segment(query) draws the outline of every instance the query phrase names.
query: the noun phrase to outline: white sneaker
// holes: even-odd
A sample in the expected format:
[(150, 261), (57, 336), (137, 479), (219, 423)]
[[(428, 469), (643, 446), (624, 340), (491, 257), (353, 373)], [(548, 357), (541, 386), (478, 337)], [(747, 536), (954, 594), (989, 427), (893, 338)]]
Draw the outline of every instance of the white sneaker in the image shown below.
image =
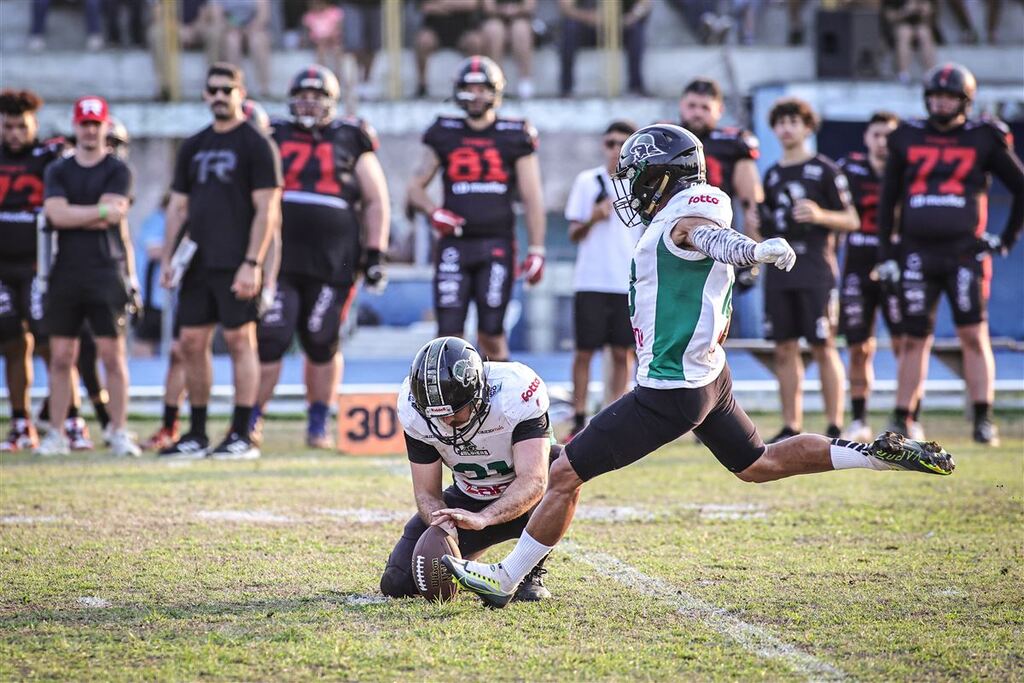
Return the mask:
[(925, 432), (921, 423), (916, 421), (910, 420), (908, 428), (908, 435), (912, 440), (925, 441)]
[(122, 429), (111, 432), (110, 436), (110, 447), (113, 454), (120, 457), (139, 457), (141, 454), (141, 450), (132, 437), (126, 430)]
[(34, 454), (42, 456), (56, 456), (69, 455), (70, 451), (68, 440), (56, 430), (51, 430), (44, 437), (38, 447), (34, 450)]
[(844, 440), (865, 443), (871, 443), (875, 437), (869, 425), (865, 421), (859, 420), (853, 420), (843, 433), (842, 437)]

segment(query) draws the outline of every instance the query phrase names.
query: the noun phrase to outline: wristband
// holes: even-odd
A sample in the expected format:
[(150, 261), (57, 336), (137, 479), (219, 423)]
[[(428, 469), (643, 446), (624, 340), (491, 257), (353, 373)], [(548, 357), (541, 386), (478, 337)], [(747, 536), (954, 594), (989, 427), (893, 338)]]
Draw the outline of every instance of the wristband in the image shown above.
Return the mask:
[(108, 215), (108, 209), (107, 205), (99, 204), (97, 208), (98, 208), (99, 218), (104, 221)]
[(546, 252), (546, 248), (543, 246), (530, 246), (527, 251), (528, 255), (545, 256)]

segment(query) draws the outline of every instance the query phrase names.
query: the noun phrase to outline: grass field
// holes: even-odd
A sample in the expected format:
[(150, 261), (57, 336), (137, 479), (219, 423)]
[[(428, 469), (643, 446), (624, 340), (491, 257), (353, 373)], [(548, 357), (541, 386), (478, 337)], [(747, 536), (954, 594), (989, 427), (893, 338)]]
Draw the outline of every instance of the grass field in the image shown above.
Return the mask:
[[(385, 601), (377, 591), (380, 570), (414, 505), (404, 458), (355, 458), (303, 451), (301, 422), (271, 421), (263, 460), (246, 463), (119, 461), (100, 454), (45, 461), (22, 455), (0, 459), (0, 680), (283, 680), (319, 678), (354, 680), (886, 680), (1022, 680), (1024, 671), (1024, 418), (1002, 416), (1003, 448), (983, 451), (968, 444), (960, 416), (930, 417), (925, 426), (958, 457), (953, 477), (848, 471), (754, 486), (735, 479), (702, 448), (686, 440), (588, 486), (568, 541), (549, 561), (552, 601), (491, 611), (467, 594), (442, 607), (417, 600)], [(778, 426), (773, 417), (758, 421), (766, 432)], [(133, 428), (148, 433), (153, 423), (136, 423)]]

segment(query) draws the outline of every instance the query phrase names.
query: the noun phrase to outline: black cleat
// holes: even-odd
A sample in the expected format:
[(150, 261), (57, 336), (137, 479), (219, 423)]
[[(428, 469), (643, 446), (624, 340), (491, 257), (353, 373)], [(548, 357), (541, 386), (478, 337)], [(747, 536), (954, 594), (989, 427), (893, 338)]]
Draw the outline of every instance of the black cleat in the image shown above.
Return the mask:
[(900, 469), (942, 475), (951, 475), (956, 466), (951, 456), (938, 443), (912, 440), (893, 432), (885, 432), (869, 445), (866, 454), (885, 463), (892, 469)]
[(543, 576), (548, 572), (543, 566), (545, 558), (523, 579), (512, 598), (512, 601), (529, 602), (540, 601), (546, 599), (551, 598), (551, 592), (543, 585)]
[(159, 451), (158, 457), (184, 459), (201, 459), (205, 457), (209, 449), (209, 440), (207, 436), (199, 434), (186, 434), (173, 444)]
[(973, 433), (973, 439), (976, 443), (992, 447), (998, 447), (1000, 443), (999, 433), (997, 428), (990, 418), (985, 417), (980, 419), (975, 422)]
[(259, 448), (254, 445), (249, 439), (231, 431), (227, 436), (217, 447), (210, 452), (210, 457), (217, 460), (248, 460), (257, 459), (261, 456)]
[(784, 426), (779, 432), (770, 439), (769, 439), (767, 443), (777, 443), (794, 436), (795, 436), (801, 433), (786, 426)]

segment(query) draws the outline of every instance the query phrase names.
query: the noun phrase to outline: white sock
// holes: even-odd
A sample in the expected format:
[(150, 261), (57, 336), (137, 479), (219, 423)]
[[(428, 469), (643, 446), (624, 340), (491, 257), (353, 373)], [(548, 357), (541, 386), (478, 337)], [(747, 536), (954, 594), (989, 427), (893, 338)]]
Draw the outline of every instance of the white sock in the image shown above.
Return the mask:
[(842, 439), (833, 439), (830, 446), (830, 455), (833, 467), (837, 470), (856, 468), (863, 468), (877, 470), (886, 470), (891, 469), (887, 464), (869, 455), (865, 452), (868, 446), (860, 443), (847, 441)]
[(505, 576), (501, 576), (502, 590), (509, 592), (516, 589), (522, 580), (553, 548), (540, 543), (524, 531), (512, 552), (500, 562), (500, 566), (504, 571)]

